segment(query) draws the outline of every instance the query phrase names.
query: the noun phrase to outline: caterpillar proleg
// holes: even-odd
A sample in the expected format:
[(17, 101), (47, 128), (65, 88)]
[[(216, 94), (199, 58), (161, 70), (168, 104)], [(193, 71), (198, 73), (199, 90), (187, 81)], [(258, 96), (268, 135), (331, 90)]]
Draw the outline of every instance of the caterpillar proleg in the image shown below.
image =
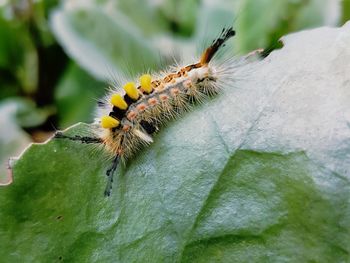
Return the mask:
[(149, 74), (145, 74), (140, 77), (138, 83), (129, 82), (124, 85), (122, 91), (114, 89), (100, 102), (96, 120), (97, 127), (92, 137), (78, 136), (66, 136), (60, 132), (56, 133), (55, 138), (64, 138), (85, 143), (102, 144), (106, 151), (113, 156), (113, 162), (111, 166), (106, 172), (108, 179), (105, 195), (110, 196), (113, 177), (119, 163), (130, 158), (138, 151), (140, 147), (152, 143), (152, 133), (158, 131), (163, 124), (190, 109), (194, 102), (202, 103), (207, 97), (215, 95), (219, 92), (224, 82), (233, 78), (234, 68), (229, 61), (219, 64), (215, 64), (214, 57), (227, 40), (235, 35), (235, 31), (231, 28), (224, 28), (221, 33), (201, 55), (197, 63), (179, 67), (171, 72), (154, 77)]

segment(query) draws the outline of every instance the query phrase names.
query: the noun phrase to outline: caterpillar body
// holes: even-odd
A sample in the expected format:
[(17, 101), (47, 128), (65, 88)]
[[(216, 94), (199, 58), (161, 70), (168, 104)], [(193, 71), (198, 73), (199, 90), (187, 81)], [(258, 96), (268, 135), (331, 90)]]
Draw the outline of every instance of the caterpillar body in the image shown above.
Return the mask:
[(221, 89), (223, 78), (232, 78), (232, 68), (228, 67), (221, 67), (212, 63), (212, 59), (225, 42), (236, 34), (232, 28), (224, 28), (221, 33), (203, 53), (197, 63), (181, 67), (177, 70), (154, 79), (148, 74), (142, 75), (139, 80), (139, 86), (133, 82), (129, 82), (125, 84), (122, 91), (112, 90), (103, 100), (99, 101), (99, 109), (97, 112), (97, 121), (98, 127), (94, 132), (94, 137), (78, 136), (67, 136), (60, 132), (55, 133), (55, 138), (64, 138), (85, 143), (93, 143), (102, 144), (108, 153), (113, 154), (113, 161), (111, 167), (105, 172), (108, 177), (108, 181), (105, 192), (106, 197), (110, 195), (114, 174), (120, 161), (127, 160), (136, 153), (141, 146), (150, 144), (153, 140), (151, 134), (157, 131), (163, 123), (176, 117), (186, 111), (190, 109), (194, 102), (201, 102), (206, 98), (217, 94)]

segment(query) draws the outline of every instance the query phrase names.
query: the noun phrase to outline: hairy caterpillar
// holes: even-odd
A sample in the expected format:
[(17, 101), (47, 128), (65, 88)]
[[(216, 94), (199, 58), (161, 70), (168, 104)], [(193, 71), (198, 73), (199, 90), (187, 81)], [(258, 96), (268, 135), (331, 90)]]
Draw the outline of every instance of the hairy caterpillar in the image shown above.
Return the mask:
[(74, 136), (67, 136), (60, 132), (55, 133), (55, 138), (64, 138), (85, 143), (91, 143), (102, 144), (107, 151), (113, 155), (113, 161), (111, 167), (105, 172), (108, 177), (108, 182), (105, 191), (106, 196), (110, 195), (113, 180), (113, 176), (121, 159), (126, 160), (136, 153), (140, 146), (151, 144), (152, 140), (151, 134), (157, 131), (162, 124), (170, 119), (175, 118), (183, 112), (188, 110), (194, 102), (201, 102), (207, 97), (215, 95), (219, 92), (224, 81), (228, 79), (232, 79), (233, 68), (230, 64), (222, 66), (213, 64), (212, 60), (215, 55), (228, 39), (235, 35), (235, 31), (231, 28), (224, 28), (221, 33), (203, 53), (197, 63), (181, 67), (177, 70), (154, 79), (149, 74), (141, 75), (138, 86), (133, 82), (129, 82), (124, 85), (123, 92), (115, 90), (110, 93), (104, 100), (99, 101), (99, 110), (97, 116), (98, 127), (94, 133), (94, 137), (87, 137), (78, 135)]

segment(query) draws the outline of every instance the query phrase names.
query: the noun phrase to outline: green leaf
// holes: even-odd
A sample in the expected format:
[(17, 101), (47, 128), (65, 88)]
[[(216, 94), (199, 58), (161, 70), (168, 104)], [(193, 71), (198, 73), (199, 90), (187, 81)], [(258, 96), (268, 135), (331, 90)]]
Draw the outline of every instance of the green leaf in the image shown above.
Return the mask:
[(18, 98), (11, 98), (13, 99), (8, 99), (7, 101), (16, 105), (16, 109), (15, 114), (17, 124), (21, 127), (25, 128), (29, 128), (38, 126), (44, 123), (50, 115), (51, 115), (55, 112), (54, 108), (49, 106), (40, 108), (36, 107), (35, 103), (32, 101), (28, 99)]
[(233, 18), (237, 19), (236, 15), (238, 18), (240, 14), (236, 14), (235, 10), (238, 10), (238, 6), (231, 1), (216, 1), (218, 2), (210, 1), (204, 1), (201, 5), (198, 12), (200, 15), (198, 16), (196, 37), (197, 43), (203, 43), (207, 42), (206, 45), (210, 44), (209, 40), (211, 41), (217, 37), (218, 28), (222, 28), (229, 25), (227, 23), (232, 21), (232, 17)]
[(109, 80), (115, 76), (122, 77), (138, 74), (147, 70), (156, 70), (177, 58), (192, 56), (194, 51), (194, 38), (187, 39), (183, 36), (190, 37), (193, 33), (197, 17), (198, 1), (192, 0), (180, 2), (172, 0), (157, 2), (151, 0), (142, 1), (134, 0), (122, 0), (117, 3), (110, 1), (100, 1), (88, 0), (73, 4), (68, 1), (52, 13), (50, 20), (53, 33), (68, 55), (81, 67), (97, 79), (104, 80)]
[(118, 10), (115, 9), (109, 10), (109, 6), (90, 4), (79, 6), (74, 6), (70, 7), (68, 4), (63, 8), (58, 9), (52, 14), (51, 19), (52, 30), (60, 43), (68, 54), (82, 67), (88, 71), (94, 76), (99, 79), (111, 79), (111, 72), (117, 75), (126, 75), (133, 73), (144, 71), (147, 64), (152, 70), (159, 65), (159, 54), (148, 37), (141, 32), (136, 25)]
[(342, 2), (342, 22), (344, 23), (349, 20), (350, 20), (350, 0), (345, 0), (343, 1)]
[(205, 15), (197, 12), (199, 4), (196, 0), (181, 1), (173, 0), (168, 0), (162, 2), (159, 7), (161, 12), (166, 18), (166, 22), (168, 22), (170, 27), (174, 33), (190, 36), (194, 30), (194, 27), (196, 23), (197, 17), (199, 15)]
[(2, 83), (7, 82), (13, 78), (16, 78), (25, 93), (30, 93), (35, 91), (38, 81), (37, 77), (38, 73), (38, 58), (36, 49), (26, 26), (27, 25), (22, 24), (17, 21), (6, 20), (0, 16), (0, 68), (4, 72), (0, 79)]
[[(5, 185), (11, 181), (11, 175), (8, 170), (9, 162), (9, 158), (20, 153), (31, 141), (28, 135), (23, 131), (18, 123), (17, 116), (29, 104), (28, 101), (20, 100), (16, 100), (11, 99), (0, 102), (0, 107), (0, 171), (0, 185)], [(34, 110), (32, 115), (35, 115)]]
[[(111, 197), (104, 199), (105, 171), (109, 164), (95, 148), (68, 141), (52, 140), (45, 144), (31, 146), (13, 166), (14, 184), (0, 191), (0, 257), (6, 262), (26, 261), (37, 262), (67, 261), (72, 262), (346, 262), (350, 260), (350, 162), (350, 128), (349, 59), (350, 23), (341, 28), (322, 28), (294, 34), (285, 38), (285, 47), (273, 53), (261, 62), (247, 65), (236, 72), (237, 83), (225, 87), (224, 93), (170, 124), (155, 136), (155, 143), (142, 151), (124, 167), (120, 165)], [(86, 125), (81, 124), (70, 129), (67, 134), (81, 134), (87, 131)]]
[(339, 2), (330, 0), (312, 0), (308, 1), (298, 0), (283, 0), (279, 1), (263, 0), (261, 1), (241, 0), (241, 13), (238, 14), (236, 26), (237, 32), (241, 32), (236, 39), (237, 43), (236, 50), (240, 52), (246, 52), (260, 48), (265, 48), (274, 49), (279, 46), (278, 41), (285, 34), (303, 29), (325, 25), (333, 26), (338, 25), (341, 14), (341, 7)]

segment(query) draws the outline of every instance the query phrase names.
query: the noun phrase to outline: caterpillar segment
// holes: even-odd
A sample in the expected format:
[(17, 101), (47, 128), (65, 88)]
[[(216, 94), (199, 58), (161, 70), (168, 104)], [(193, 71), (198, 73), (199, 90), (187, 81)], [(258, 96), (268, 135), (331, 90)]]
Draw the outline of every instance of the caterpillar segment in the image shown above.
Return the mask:
[[(153, 141), (144, 127), (144, 122), (156, 128), (163, 123), (178, 116), (183, 108), (187, 109), (186, 105), (190, 105), (194, 101), (200, 102), (208, 96), (218, 92), (215, 82), (215, 74), (207, 64), (203, 66), (192, 68), (187, 73), (187, 77), (175, 77), (173, 73), (171, 77), (167, 76), (161, 81), (162, 89), (152, 84), (152, 92), (148, 93), (142, 93), (140, 87), (132, 89), (131, 85), (127, 86), (126, 95), (135, 100), (127, 106), (126, 110), (121, 107), (121, 104), (125, 105), (125, 99), (120, 104), (111, 102), (114, 106), (112, 111), (106, 116), (101, 116), (101, 126), (107, 130), (101, 136), (108, 150), (112, 153), (121, 155), (121, 157), (127, 159), (135, 153), (138, 149), (137, 145), (147, 145)], [(108, 121), (106, 126), (106, 118)]]

